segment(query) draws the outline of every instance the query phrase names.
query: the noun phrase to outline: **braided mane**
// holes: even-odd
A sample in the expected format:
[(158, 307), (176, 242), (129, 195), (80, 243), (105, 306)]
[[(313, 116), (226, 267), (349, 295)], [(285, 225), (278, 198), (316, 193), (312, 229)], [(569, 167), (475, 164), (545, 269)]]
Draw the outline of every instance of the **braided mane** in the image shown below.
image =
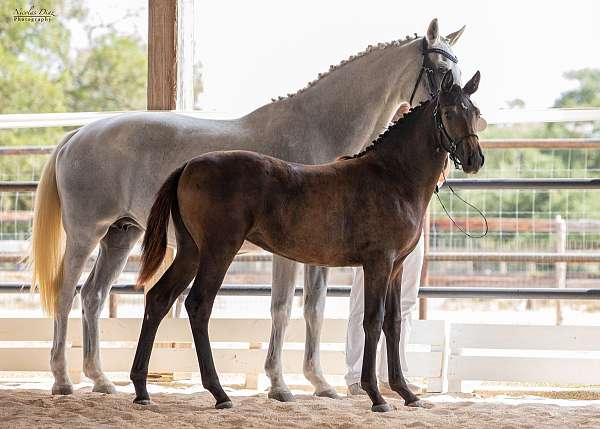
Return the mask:
[(367, 147), (361, 152), (351, 156), (345, 156), (338, 159), (342, 160), (359, 158), (376, 149), (380, 146), (382, 142), (388, 139), (392, 134), (396, 135), (404, 131), (407, 127), (407, 125), (412, 123), (418, 115), (432, 100), (426, 100), (413, 108), (401, 117), (397, 122), (393, 123), (382, 133)]
[(288, 93), (287, 96), (280, 96), (277, 98), (272, 98), (271, 102), (275, 102), (287, 99), (303, 92), (315, 85), (323, 78), (333, 72), (346, 65), (375, 51), (383, 50), (392, 47), (397, 47), (402, 46), (420, 37), (415, 32), (413, 37), (407, 35), (404, 40), (400, 39), (390, 42), (384, 43), (380, 43), (376, 45), (368, 45), (366, 49), (352, 56), (336, 65), (331, 65), (328, 71), (323, 73), (319, 73), (317, 79), (309, 82), (305, 87), (300, 89), (294, 93)]

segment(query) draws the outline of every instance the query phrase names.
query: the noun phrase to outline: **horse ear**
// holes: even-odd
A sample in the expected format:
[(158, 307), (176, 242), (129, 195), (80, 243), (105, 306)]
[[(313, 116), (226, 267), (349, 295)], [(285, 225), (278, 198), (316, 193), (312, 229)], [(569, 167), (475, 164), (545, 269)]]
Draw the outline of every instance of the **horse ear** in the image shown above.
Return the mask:
[(448, 70), (444, 75), (441, 85), (441, 90), (444, 92), (449, 92), (452, 87), (454, 83), (454, 80), (453, 75), (451, 70)]
[(437, 18), (434, 18), (430, 23), (426, 34), (428, 45), (431, 46), (439, 39), (439, 31), (438, 22)]
[(469, 95), (470, 95), (476, 92), (478, 88), (480, 80), (480, 73), (478, 70), (471, 79), (467, 82), (463, 88), (463, 92)]
[(448, 34), (446, 37), (450, 46), (453, 46), (461, 36), (462, 35), (464, 31), (466, 26), (462, 26), (458, 31)]

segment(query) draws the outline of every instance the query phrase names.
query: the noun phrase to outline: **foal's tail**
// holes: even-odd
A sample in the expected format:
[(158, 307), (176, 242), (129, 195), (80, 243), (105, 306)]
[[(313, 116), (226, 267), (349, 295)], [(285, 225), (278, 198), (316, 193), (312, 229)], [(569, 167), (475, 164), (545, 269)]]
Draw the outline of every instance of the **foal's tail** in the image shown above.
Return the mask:
[(167, 233), (170, 216), (172, 211), (178, 211), (177, 192), (177, 188), (180, 177), (186, 165), (185, 164), (173, 172), (166, 180), (158, 192), (148, 218), (146, 231), (143, 240), (142, 246), (141, 267), (136, 286), (136, 288), (140, 288), (151, 279), (153, 275), (160, 267), (165, 255), (167, 247)]
[(56, 305), (62, 282), (63, 275), (65, 236), (62, 224), (61, 205), (57, 186), (56, 169), (57, 153), (64, 144), (71, 139), (78, 130), (74, 130), (66, 135), (58, 145), (45, 165), (40, 178), (35, 197), (32, 231), (27, 262), (30, 267), (32, 275), (31, 282), (31, 289), (32, 293), (39, 285), (41, 306), (45, 313), (53, 317), (56, 313)]

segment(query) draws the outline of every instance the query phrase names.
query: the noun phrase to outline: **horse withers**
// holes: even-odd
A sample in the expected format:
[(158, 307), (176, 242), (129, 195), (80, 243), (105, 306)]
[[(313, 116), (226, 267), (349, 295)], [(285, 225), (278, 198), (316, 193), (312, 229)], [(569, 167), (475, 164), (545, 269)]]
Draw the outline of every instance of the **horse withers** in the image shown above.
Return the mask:
[(193, 159), (175, 171), (160, 188), (148, 219), (148, 228), (144, 237), (140, 284), (148, 280), (159, 267), (167, 246), (167, 228), (171, 214), (175, 227), (178, 251), (173, 263), (147, 296), (143, 324), (131, 373), (136, 392), (135, 403), (150, 404), (146, 384), (149, 360), (155, 335), (160, 322), (176, 299), (196, 277), (185, 303), (193, 333), (203, 384), (215, 397), (217, 409), (231, 407), (232, 403), (220, 384), (214, 365), (208, 334), (208, 324), (215, 298), (229, 266), (245, 239), (268, 251), (303, 263), (326, 266), (363, 266), (365, 274), (364, 355), (361, 384), (371, 398), (373, 411), (388, 411), (393, 408), (385, 402), (378, 389), (375, 371), (376, 350), (382, 329), (386, 336), (390, 386), (411, 406), (426, 406), (408, 387), (400, 369), (399, 350), (400, 328), (400, 293), (403, 261), (416, 245), (420, 235), (424, 214), (448, 156), (467, 173), (476, 173), (485, 162), (476, 133), (479, 111), (469, 99), (479, 85), (479, 71), (463, 88), (454, 83), (452, 72), (444, 74), (439, 95), (415, 108), (378, 138), (367, 150), (349, 159), (316, 166), (301, 165), (247, 151), (214, 152)]

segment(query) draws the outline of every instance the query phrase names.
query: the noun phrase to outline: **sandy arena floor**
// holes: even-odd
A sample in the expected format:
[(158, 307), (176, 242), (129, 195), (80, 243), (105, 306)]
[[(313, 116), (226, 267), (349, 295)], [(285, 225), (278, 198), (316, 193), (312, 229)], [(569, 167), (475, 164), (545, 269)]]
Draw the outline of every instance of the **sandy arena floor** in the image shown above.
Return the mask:
[(264, 393), (258, 394), (246, 391), (229, 391), (236, 408), (216, 411), (213, 407), (213, 398), (206, 392), (184, 393), (151, 393), (154, 405), (144, 407), (132, 404), (133, 397), (130, 386), (119, 387), (119, 394), (109, 395), (91, 393), (90, 387), (83, 387), (70, 396), (52, 396), (45, 390), (16, 387), (6, 383), (0, 386), (0, 428), (20, 428), (110, 427), (129, 428), (197, 427), (216, 428), (363, 428), (367, 427), (424, 428), (600, 428), (600, 401), (556, 400), (527, 396), (511, 398), (505, 396), (491, 398), (461, 397), (446, 395), (432, 395), (424, 397), (434, 405), (432, 409), (414, 409), (403, 407), (399, 399), (388, 399), (398, 410), (383, 414), (371, 413), (369, 400), (364, 397), (335, 400), (299, 394), (295, 403), (281, 403), (268, 399)]

